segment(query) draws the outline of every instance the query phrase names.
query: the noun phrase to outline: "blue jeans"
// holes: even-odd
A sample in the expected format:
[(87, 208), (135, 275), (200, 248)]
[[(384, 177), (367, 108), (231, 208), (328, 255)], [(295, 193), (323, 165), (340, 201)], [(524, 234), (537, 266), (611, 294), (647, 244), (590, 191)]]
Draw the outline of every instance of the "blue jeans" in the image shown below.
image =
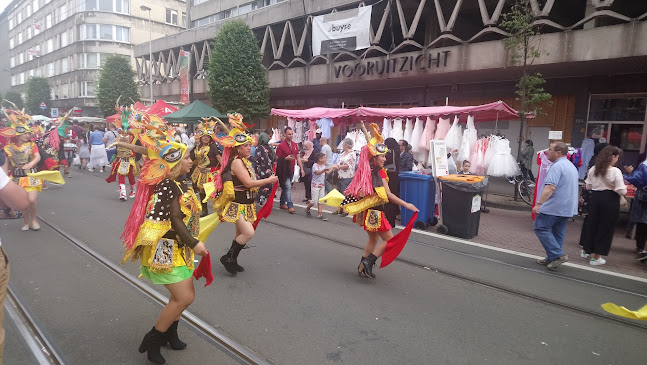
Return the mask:
[(293, 203), (291, 199), (291, 179), (286, 179), (286, 180), (281, 186), (280, 206), (281, 205), (287, 205), (289, 209), (293, 207)]
[(555, 216), (540, 213), (536, 218), (534, 226), (534, 230), (536, 234), (547, 254), (547, 261), (552, 261), (564, 255), (563, 247), (567, 225), (568, 217)]

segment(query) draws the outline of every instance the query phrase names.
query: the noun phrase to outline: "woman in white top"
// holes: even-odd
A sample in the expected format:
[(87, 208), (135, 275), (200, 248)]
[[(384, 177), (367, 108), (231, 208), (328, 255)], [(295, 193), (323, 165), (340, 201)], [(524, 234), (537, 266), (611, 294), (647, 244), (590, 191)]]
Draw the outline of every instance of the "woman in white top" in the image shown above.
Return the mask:
[(607, 256), (610, 250), (619, 213), (621, 196), (625, 196), (627, 191), (621, 171), (614, 166), (618, 161), (621, 151), (618, 147), (606, 146), (600, 153), (596, 159), (595, 165), (588, 171), (586, 182), (587, 190), (592, 190), (589, 205), (589, 212), (583, 224), (580, 242), (582, 249), (581, 257), (586, 258), (590, 257), (589, 265), (602, 265), (607, 262), (600, 256)]
[[(337, 169), (338, 177), (338, 190), (343, 194), (352, 181), (355, 172), (356, 164), (356, 156), (353, 150), (354, 143), (352, 139), (346, 137), (342, 142), (343, 152), (338, 159)], [(348, 215), (340, 207), (337, 213), (343, 216)]]

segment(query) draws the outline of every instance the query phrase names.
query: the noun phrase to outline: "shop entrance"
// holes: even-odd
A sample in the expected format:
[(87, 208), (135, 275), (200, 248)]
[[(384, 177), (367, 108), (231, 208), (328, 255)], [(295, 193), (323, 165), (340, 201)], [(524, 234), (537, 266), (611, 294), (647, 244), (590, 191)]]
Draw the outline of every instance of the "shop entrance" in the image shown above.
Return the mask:
[(647, 132), (647, 96), (643, 95), (592, 95), (590, 101), (586, 137), (598, 142), (600, 138), (605, 138), (609, 144), (619, 147), (624, 151), (622, 165), (633, 165), (639, 162), (639, 155), (645, 151)]

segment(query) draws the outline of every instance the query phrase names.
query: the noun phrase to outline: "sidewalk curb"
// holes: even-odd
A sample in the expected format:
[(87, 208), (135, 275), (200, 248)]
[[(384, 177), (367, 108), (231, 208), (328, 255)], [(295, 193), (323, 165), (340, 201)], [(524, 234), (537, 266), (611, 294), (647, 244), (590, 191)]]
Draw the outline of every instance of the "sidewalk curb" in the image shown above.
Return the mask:
[(484, 201), (485, 203), (485, 207), (490, 208), (494, 208), (511, 210), (518, 211), (526, 211), (531, 212), (532, 208), (531, 206), (527, 205), (519, 205), (509, 204), (498, 202)]

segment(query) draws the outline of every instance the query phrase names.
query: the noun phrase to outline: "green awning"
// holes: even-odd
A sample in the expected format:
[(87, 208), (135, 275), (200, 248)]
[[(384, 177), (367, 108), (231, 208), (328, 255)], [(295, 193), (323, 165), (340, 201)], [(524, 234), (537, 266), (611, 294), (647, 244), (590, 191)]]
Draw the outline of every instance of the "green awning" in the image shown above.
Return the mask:
[(167, 121), (173, 123), (198, 123), (202, 121), (201, 118), (213, 116), (222, 120), (226, 123), (228, 116), (198, 100), (197, 100), (176, 112), (166, 115), (163, 118)]

